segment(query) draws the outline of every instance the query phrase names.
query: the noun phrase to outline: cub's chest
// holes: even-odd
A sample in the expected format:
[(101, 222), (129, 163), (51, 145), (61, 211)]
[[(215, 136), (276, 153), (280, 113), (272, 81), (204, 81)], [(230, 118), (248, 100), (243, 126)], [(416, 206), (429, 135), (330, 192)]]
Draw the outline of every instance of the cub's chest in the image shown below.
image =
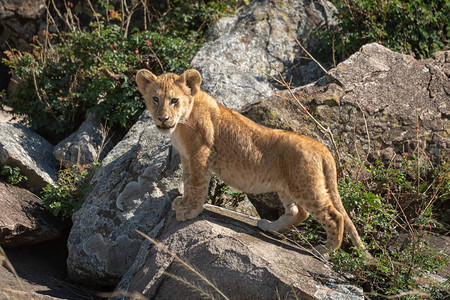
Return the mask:
[(179, 133), (175, 132), (173, 134), (172, 132), (171, 139), (172, 145), (176, 148), (182, 158), (188, 158), (188, 155), (186, 146)]

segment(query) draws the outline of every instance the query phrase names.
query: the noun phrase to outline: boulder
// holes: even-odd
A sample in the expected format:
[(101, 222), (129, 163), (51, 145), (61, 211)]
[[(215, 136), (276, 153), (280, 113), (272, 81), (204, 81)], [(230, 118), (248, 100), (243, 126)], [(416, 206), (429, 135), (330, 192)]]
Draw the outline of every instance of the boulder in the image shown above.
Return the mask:
[[(355, 142), (360, 145), (360, 155), (375, 159), (379, 158), (387, 161), (392, 154), (413, 153), (418, 149), (424, 151), (427, 155), (436, 156), (443, 152), (450, 153), (450, 99), (449, 95), (450, 87), (450, 50), (444, 53), (435, 59), (419, 61), (410, 56), (394, 52), (378, 44), (374, 43), (364, 46), (356, 53), (332, 70), (329, 73), (342, 84), (343, 95), (339, 100), (341, 110), (336, 120), (326, 119), (336, 134), (348, 148), (354, 148)], [(349, 111), (351, 107), (357, 108), (354, 115), (348, 118), (344, 117), (345, 110)], [(321, 114), (326, 115), (331, 106), (327, 105)], [(350, 132), (353, 128), (357, 130), (355, 135)], [(367, 126), (369, 133), (363, 131)]]
[[(229, 108), (240, 110), (244, 106), (271, 95), (277, 88), (267, 74), (276, 75), (278, 70), (288, 78), (293, 78), (293, 85), (299, 85), (306, 84), (323, 76), (323, 72), (311, 59), (303, 59), (306, 55), (295, 42), (297, 38), (313, 56), (317, 56), (318, 43), (320, 39), (315, 32), (337, 24), (332, 15), (336, 8), (328, 1), (292, 0), (285, 1), (281, 4), (268, 0), (253, 1), (234, 15), (220, 19), (210, 33), (216, 38), (198, 50), (190, 65), (200, 71), (203, 77), (202, 88)], [(323, 62), (327, 68), (331, 63)]]
[(88, 114), (87, 119), (81, 124), (80, 128), (68, 137), (59, 143), (54, 147), (53, 154), (60, 164), (68, 168), (74, 165), (82, 165), (91, 164), (98, 161), (101, 161), (112, 148), (113, 146), (107, 131), (102, 125), (97, 122), (94, 114)]
[[(403, 153), (414, 153), (418, 148), (429, 156), (437, 155), (441, 153), (450, 153), (450, 99), (448, 95), (450, 84), (448, 80), (450, 65), (450, 51), (433, 60), (419, 61), (410, 56), (394, 52), (374, 42), (364, 46), (356, 53), (329, 72), (334, 81), (329, 81), (324, 78), (315, 84), (293, 89), (293, 92), (297, 99), (293, 99), (288, 91), (284, 91), (247, 107), (243, 110), (243, 114), (259, 123), (269, 127), (294, 131), (313, 137), (326, 145), (335, 153), (335, 149), (328, 137), (306, 113), (305, 109), (309, 111), (320, 124), (330, 128), (335, 137), (338, 149), (343, 158), (359, 158), (363, 161), (380, 159), (388, 163), (395, 154), (398, 158)], [(303, 103), (304, 110), (299, 103)]]
[[(173, 254), (177, 256), (216, 285), (218, 289), (230, 299), (364, 299), (362, 290), (344, 279), (341, 275), (333, 272), (328, 265), (293, 244), (267, 236), (255, 227), (256, 219), (247, 217), (228, 210), (207, 205), (205, 210), (200, 217), (184, 222), (176, 221), (174, 212), (169, 213), (156, 239)], [(166, 252), (146, 241), (142, 246), (136, 261), (116, 289), (116, 293), (142, 294), (149, 299), (201, 299), (199, 291), (184, 284), (181, 280), (191, 283), (199, 289), (218, 297), (216, 292), (196, 275)]]
[(28, 245), (36, 244), (59, 237), (61, 233), (62, 226), (53, 215), (44, 209), (41, 204), (41, 199), (27, 190), (16, 186), (0, 182), (0, 205), (1, 209), (0, 220), (0, 246), (9, 248)]
[(52, 154), (53, 146), (46, 140), (22, 124), (5, 123), (0, 122), (0, 164), (7, 165), (14, 165), (20, 168), (22, 174), (28, 178), (24, 183), (24, 186), (31, 191), (37, 193), (45, 186), (54, 182), (57, 178), (58, 164)]
[(136, 233), (136, 229), (146, 232), (150, 231), (157, 226), (170, 208), (171, 202), (175, 197), (181, 194), (181, 176), (179, 155), (171, 150), (169, 137), (161, 135), (157, 130), (149, 116), (145, 112), (139, 120), (130, 130), (123, 140), (116, 145), (103, 161), (101, 166), (96, 172), (91, 182), (92, 190), (86, 197), (81, 209), (73, 214), (73, 224), (68, 241), (68, 256), (67, 265), (69, 277), (74, 281), (101, 286), (114, 285), (118, 283), (133, 262), (143, 239)]

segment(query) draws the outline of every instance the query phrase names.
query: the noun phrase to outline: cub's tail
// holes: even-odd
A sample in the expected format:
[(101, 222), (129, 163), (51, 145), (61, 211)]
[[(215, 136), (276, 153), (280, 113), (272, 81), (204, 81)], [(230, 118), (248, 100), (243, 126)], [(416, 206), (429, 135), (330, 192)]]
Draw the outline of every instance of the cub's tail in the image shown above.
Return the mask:
[(336, 165), (334, 160), (331, 154), (323, 161), (323, 170), (326, 181), (326, 185), (334, 206), (344, 217), (344, 227), (350, 236), (353, 245), (360, 248), (364, 251), (366, 248), (362, 242), (354, 224), (348, 215), (342, 203), (341, 198), (338, 191), (337, 180), (337, 176)]

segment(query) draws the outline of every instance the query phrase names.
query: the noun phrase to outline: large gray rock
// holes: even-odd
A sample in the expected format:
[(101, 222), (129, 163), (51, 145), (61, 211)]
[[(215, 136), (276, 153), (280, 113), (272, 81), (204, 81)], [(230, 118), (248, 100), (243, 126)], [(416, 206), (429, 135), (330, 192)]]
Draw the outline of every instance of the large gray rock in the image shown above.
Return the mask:
[[(363, 46), (359, 51), (343, 62), (330, 72), (343, 86), (343, 94), (340, 100), (341, 107), (357, 107), (364, 112), (369, 130), (369, 135), (362, 133), (357, 134), (357, 140), (362, 146), (363, 153), (375, 157), (379, 156), (388, 149), (397, 154), (404, 152), (413, 153), (418, 145), (428, 154), (435, 155), (441, 152), (449, 153), (450, 147), (450, 80), (450, 51), (443, 53), (436, 60), (417, 61), (411, 56), (394, 52), (378, 44), (374, 43)], [(355, 120), (360, 129), (364, 128), (360, 111)], [(368, 139), (371, 140), (371, 149), (368, 149)], [(343, 138), (347, 144), (355, 142)], [(338, 133), (343, 136), (345, 129)], [(340, 121), (345, 121), (341, 113)], [(350, 135), (349, 131), (344, 135)]]
[(74, 165), (81, 165), (90, 164), (94, 162), (101, 161), (112, 148), (112, 144), (110, 141), (110, 137), (106, 129), (102, 127), (102, 125), (97, 122), (94, 114), (88, 114), (87, 119), (82, 124), (78, 130), (62, 141), (60, 142), (54, 147), (53, 154), (60, 163), (62, 165), (69, 168)]
[(158, 133), (151, 119), (144, 113), (138, 122), (133, 126), (125, 137), (105, 158), (91, 181), (92, 189), (87, 196), (82, 208), (73, 215), (73, 224), (68, 241), (68, 248), (69, 254), (67, 262), (68, 273), (71, 279), (81, 282), (98, 285), (112, 285), (117, 284), (133, 262), (143, 239), (136, 233), (136, 229), (146, 232), (151, 231), (161, 220), (170, 208), (171, 201), (181, 193), (181, 174), (179, 166), (179, 157), (170, 151), (170, 142), (169, 138)]
[(0, 205), (1, 209), (0, 220), (0, 246), (11, 248), (12, 247), (31, 245), (36, 244), (59, 237), (61, 233), (62, 227), (55, 217), (43, 208), (41, 204), (41, 200), (37, 196), (22, 188), (4, 183), (0, 181)]
[[(256, 220), (224, 209), (208, 206), (201, 216), (186, 222), (176, 221), (174, 212), (169, 212), (157, 238), (167, 249), (189, 264), (216, 285), (218, 289), (230, 299), (296, 299), (352, 299), (364, 299), (362, 291), (335, 273), (320, 260), (293, 245), (269, 237), (255, 228)], [(214, 290), (171, 256), (146, 241), (142, 246), (136, 262), (116, 289), (117, 292), (140, 293), (149, 299), (201, 299), (201, 294), (172, 277), (176, 276), (182, 278), (202, 289), (218, 296)]]
[(277, 75), (275, 68), (288, 78), (292, 77), (294, 86), (308, 83), (323, 76), (323, 72), (312, 60), (301, 58), (306, 56), (296, 43), (295, 39), (299, 40), (313, 55), (317, 56), (317, 49), (319, 38), (313, 31), (337, 24), (332, 17), (335, 8), (329, 1), (291, 0), (281, 2), (266, 0), (252, 2), (240, 11), (236, 15), (220, 19), (212, 30), (213, 35), (217, 38), (200, 49), (192, 61), (191, 66), (200, 71), (203, 77), (202, 88), (229, 108), (240, 109), (244, 106), (271, 95), (277, 88), (266, 74)]
[[(450, 153), (450, 99), (449, 95), (450, 87), (450, 51), (441, 54), (435, 59), (419, 61), (410, 56), (394, 52), (374, 42), (364, 46), (357, 52), (329, 72), (337, 81), (333, 82), (322, 80), (316, 84), (295, 89), (294, 93), (300, 101), (320, 123), (331, 128), (342, 156), (349, 158), (359, 158), (363, 161), (379, 159), (389, 162), (396, 153), (399, 159), (402, 153), (413, 153), (417, 151), (417, 147), (428, 156), (436, 156), (441, 153)], [(335, 150), (327, 136), (319, 128), (287, 91), (286, 91), (247, 107), (244, 114), (255, 121), (270, 127), (296, 131), (313, 137), (325, 144), (331, 151)]]
[(0, 123), (0, 163), (4, 165), (15, 165), (20, 168), (22, 174), (26, 176), (27, 180), (23, 183), (30, 191), (37, 193), (46, 185), (54, 182), (57, 178), (58, 164), (52, 154), (53, 146), (46, 140), (22, 124), (4, 123)]

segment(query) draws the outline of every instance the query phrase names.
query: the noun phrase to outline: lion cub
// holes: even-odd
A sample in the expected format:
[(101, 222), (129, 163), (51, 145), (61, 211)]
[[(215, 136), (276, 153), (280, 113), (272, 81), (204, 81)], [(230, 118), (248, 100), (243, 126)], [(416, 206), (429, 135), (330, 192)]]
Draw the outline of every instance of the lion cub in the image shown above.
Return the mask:
[(184, 196), (176, 198), (171, 207), (176, 211), (177, 220), (182, 221), (194, 218), (202, 212), (212, 171), (216, 173), (224, 182), (244, 192), (254, 193), (277, 192), (285, 208), (285, 214), (273, 222), (263, 219), (258, 222), (258, 227), (265, 231), (284, 232), (299, 224), (310, 214), (324, 227), (327, 233), (327, 248), (337, 249), (341, 246), (344, 228), (348, 231), (355, 246), (364, 248), (356, 229), (343, 207), (337, 188), (336, 169), (335, 162), (329, 150), (321, 143), (301, 134), (279, 130), (270, 129), (259, 125), (238, 113), (221, 105), (208, 94), (200, 89), (201, 79), (200, 73), (193, 69), (187, 70), (180, 76), (170, 73), (157, 76), (142, 68), (136, 75), (137, 84), (157, 127), (162, 134), (171, 134), (171, 141), (180, 153), (183, 170)]

